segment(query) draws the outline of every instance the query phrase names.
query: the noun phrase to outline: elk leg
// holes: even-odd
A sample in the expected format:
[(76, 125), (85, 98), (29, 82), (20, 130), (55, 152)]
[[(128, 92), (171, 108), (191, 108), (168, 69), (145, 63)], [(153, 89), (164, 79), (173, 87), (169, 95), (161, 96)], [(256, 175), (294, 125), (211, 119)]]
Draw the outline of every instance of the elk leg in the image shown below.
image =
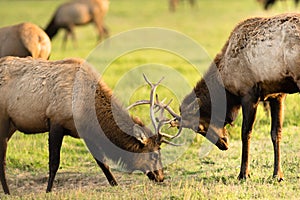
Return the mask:
[(5, 167), (6, 165), (6, 159), (7, 143), (10, 138), (15, 131), (16, 130), (15, 128), (10, 126), (10, 124), (9, 120), (1, 120), (0, 123), (0, 178), (3, 189), (5, 194), (10, 194), (6, 179)]
[[(0, 140), (0, 178), (3, 189), (5, 194), (10, 194), (6, 179), (6, 175), (5, 171), (6, 161), (5, 162), (6, 158), (7, 144), (7, 138), (1, 137)], [(1, 133), (3, 133), (2, 131), (1, 129)]]
[(60, 151), (64, 135), (64, 130), (61, 126), (57, 125), (52, 125), (50, 126), (49, 137), (49, 174), (48, 183), (47, 187), (46, 192), (51, 192), (51, 191), (56, 173), (59, 167), (60, 161)]
[(69, 26), (65, 27), (66, 31), (62, 42), (62, 49), (65, 50), (66, 48), (67, 40), (69, 35), (71, 35), (73, 42), (74, 48), (77, 48), (77, 42), (75, 34), (73, 28), (74, 30), (73, 26)]
[(283, 120), (284, 104), (284, 100), (286, 96), (286, 94), (282, 94), (278, 96), (279, 97), (269, 99), (271, 111), (271, 120), (272, 118), (271, 125), (271, 135), (274, 151), (274, 167), (273, 178), (278, 177), (278, 181), (282, 181), (283, 179), (283, 173), (281, 169), (280, 156), (280, 144), (282, 128)]
[(179, 0), (169, 0), (169, 9), (171, 12), (175, 12), (177, 6), (179, 2), (177, 1)]
[(242, 98), (242, 112), (243, 116), (242, 129), (242, 159), (241, 164), (240, 173), (238, 177), (239, 180), (244, 179), (248, 177), (250, 177), (249, 172), (249, 157), (250, 143), (251, 135), (255, 118), (256, 116), (257, 107), (259, 102), (259, 98), (254, 95), (249, 94)]
[(106, 177), (108, 181), (111, 186), (117, 186), (118, 184), (116, 180), (110, 170), (108, 165), (102, 162), (95, 158), (96, 161), (99, 166), (102, 170)]
[(94, 19), (94, 23), (96, 28), (98, 32), (98, 40), (100, 41), (107, 36), (108, 36), (108, 30), (104, 25), (103, 20), (103, 16), (99, 17), (98, 17)]

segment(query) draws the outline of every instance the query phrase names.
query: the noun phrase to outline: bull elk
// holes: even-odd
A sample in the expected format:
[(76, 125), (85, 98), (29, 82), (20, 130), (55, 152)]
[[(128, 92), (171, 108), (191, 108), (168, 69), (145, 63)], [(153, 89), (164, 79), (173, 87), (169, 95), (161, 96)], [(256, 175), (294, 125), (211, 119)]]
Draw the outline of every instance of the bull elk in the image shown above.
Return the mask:
[[(104, 173), (110, 185), (115, 186), (117, 182), (105, 161), (106, 156), (116, 162), (121, 162), (130, 171), (139, 170), (143, 172), (153, 181), (162, 182), (164, 178), (161, 160), (160, 147), (162, 143), (174, 144), (166, 139), (167, 135), (160, 132), (161, 124), (169, 123), (162, 118), (157, 122), (153, 120), (153, 124), (158, 123), (155, 127), (155, 134), (137, 118), (130, 116), (128, 112), (117, 100), (113, 95), (111, 89), (104, 83), (87, 63), (79, 59), (67, 59), (59, 61), (48, 61), (30, 58), (5, 57), (0, 59), (0, 91), (1, 95), (0, 106), (0, 178), (4, 192), (9, 195), (9, 190), (5, 176), (5, 162), (7, 143), (15, 131), (18, 130), (26, 134), (49, 132), (49, 175), (46, 193), (51, 191), (54, 179), (60, 163), (60, 150), (64, 136), (68, 135), (77, 138), (83, 138), (89, 149), (92, 153), (97, 163)], [(158, 84), (152, 84), (152, 97)], [(92, 113), (96, 114), (94, 118), (91, 117)]]
[(108, 36), (108, 31), (104, 24), (104, 18), (109, 8), (109, 0), (75, 0), (68, 2), (61, 5), (57, 8), (52, 18), (49, 23), (45, 29), (45, 31), (51, 39), (57, 34), (60, 29), (66, 29), (65, 35), (63, 41), (63, 45), (65, 47), (68, 36), (71, 35), (75, 43), (76, 38), (74, 31), (74, 27), (79, 25), (83, 25), (91, 23), (94, 23), (97, 29), (99, 38), (100, 40), (104, 37)]
[[(268, 18), (257, 17), (248, 19), (240, 23), (235, 27), (221, 51), (215, 58), (209, 69), (200, 81), (196, 85), (191, 93), (185, 97), (181, 104), (180, 108), (182, 120), (181, 126), (191, 128), (196, 132), (206, 136), (222, 150), (228, 150), (228, 138), (225, 125), (232, 124), (236, 117), (240, 108), (242, 108), (242, 115), (243, 119), (241, 132), (242, 144), (242, 156), (240, 172), (238, 178), (245, 179), (249, 176), (249, 160), (250, 140), (258, 104), (261, 100), (270, 102), (271, 120), (271, 137), (274, 149), (274, 165), (273, 178), (277, 177), (279, 181), (283, 180), (283, 173), (281, 168), (280, 155), (280, 143), (282, 130), (284, 101), (286, 93), (294, 93), (299, 92), (300, 84), (300, 14), (291, 14), (278, 15)], [(212, 108), (224, 110), (224, 117), (221, 112), (216, 112), (212, 115)], [(224, 104), (224, 108), (217, 107)], [(225, 102), (221, 102), (222, 98)]]
[(48, 59), (50, 55), (51, 49), (51, 42), (49, 38), (45, 32), (40, 28), (34, 24), (30, 23), (21, 23), (19, 24), (0, 28), (0, 57), (9, 56), (16, 56), (21, 57), (32, 56), (33, 58), (37, 58)]

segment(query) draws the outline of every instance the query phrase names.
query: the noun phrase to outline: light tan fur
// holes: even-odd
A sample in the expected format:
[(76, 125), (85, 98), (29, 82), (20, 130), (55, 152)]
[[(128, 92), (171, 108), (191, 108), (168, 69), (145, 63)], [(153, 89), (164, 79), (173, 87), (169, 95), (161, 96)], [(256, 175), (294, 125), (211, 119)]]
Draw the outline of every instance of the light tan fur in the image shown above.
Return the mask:
[(51, 51), (51, 42), (49, 38), (45, 32), (40, 28), (34, 24), (30, 23), (23, 23), (15, 25), (0, 28), (0, 57), (9, 56), (16, 56), (21, 57), (32, 56), (33, 58), (37, 58), (48, 59), (50, 55)]
[(87, 63), (81, 59), (67, 59), (59, 61), (50, 61), (30, 58), (5, 57), (0, 59), (0, 180), (5, 193), (10, 194), (5, 177), (5, 156), (7, 143), (12, 135), (17, 130), (29, 134), (49, 132), (49, 178), (46, 192), (50, 192), (59, 163), (59, 152), (63, 138), (66, 134), (76, 138), (82, 137), (112, 186), (117, 185), (117, 183), (104, 159), (106, 157), (123, 164), (129, 171), (140, 170), (146, 174), (152, 180), (163, 181), (163, 174), (159, 148), (162, 142), (157, 140), (157, 135), (153, 134), (141, 121), (132, 118), (113, 96), (111, 89), (100, 79), (98, 73)]

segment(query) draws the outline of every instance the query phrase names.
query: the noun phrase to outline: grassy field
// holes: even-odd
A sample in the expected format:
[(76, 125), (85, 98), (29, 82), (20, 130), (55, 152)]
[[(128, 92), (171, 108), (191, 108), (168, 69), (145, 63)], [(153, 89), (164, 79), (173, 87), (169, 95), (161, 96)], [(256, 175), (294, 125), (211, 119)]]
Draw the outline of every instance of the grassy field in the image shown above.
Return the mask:
[[(118, 187), (110, 187), (103, 173), (98, 167), (84, 145), (83, 141), (66, 137), (62, 147), (60, 168), (57, 174), (52, 194), (45, 194), (48, 172), (48, 134), (26, 135), (17, 132), (9, 142), (7, 157), (7, 176), (12, 196), (4, 196), (1, 188), (0, 199), (299, 199), (300, 179), (300, 156), (299, 119), (300, 111), (298, 95), (289, 95), (286, 101), (286, 110), (282, 142), (282, 163), (286, 181), (279, 183), (272, 178), (273, 164), (273, 153), (269, 130), (269, 118), (260, 106), (254, 129), (251, 146), (251, 178), (246, 181), (241, 182), (237, 180), (240, 165), (241, 151), (240, 131), (241, 127), (241, 116), (236, 121), (235, 126), (229, 128), (230, 136), (230, 149), (225, 152), (220, 151), (202, 137), (186, 130), (182, 137), (188, 142), (184, 147), (178, 149), (163, 147), (163, 156), (165, 152), (165, 181), (160, 184), (151, 183), (146, 176), (139, 173), (129, 174), (112, 169), (119, 183)], [(168, 9), (167, 0), (111, 0), (110, 9), (106, 19), (106, 24), (109, 28), (112, 42), (128, 32), (147, 27), (157, 27), (159, 32), (165, 30), (169, 33), (176, 31), (174, 43), (170, 48), (185, 52), (184, 56), (160, 49), (139, 49), (115, 56), (112, 62), (104, 66), (110, 53), (124, 47), (132, 50), (129, 43), (135, 42), (135, 38), (121, 40), (117, 47), (107, 41), (107, 48), (103, 45), (95, 49), (97, 44), (95, 28), (91, 25), (76, 28), (79, 47), (75, 47), (70, 39), (65, 50), (61, 48), (63, 33), (61, 32), (54, 38), (51, 59), (56, 60), (68, 57), (81, 57), (98, 64), (93, 65), (102, 73), (104, 79), (110, 87), (114, 88), (121, 101), (125, 102), (129, 99), (122, 99), (134, 85), (128, 84), (125, 89), (119, 87), (131, 71), (141, 79), (141, 73), (145, 72), (151, 79), (156, 81), (162, 76), (166, 77), (165, 87), (160, 88), (158, 92), (169, 99), (175, 97), (172, 107), (177, 108), (184, 95), (188, 93), (200, 78), (202, 73), (206, 70), (211, 59), (219, 52), (234, 26), (241, 20), (254, 16), (267, 16), (289, 11), (293, 12), (297, 11), (290, 0), (287, 4), (279, 2), (269, 12), (264, 12), (259, 4), (254, 0), (199, 0), (196, 8), (191, 9), (188, 4), (181, 4), (176, 13), (170, 13)], [(62, 0), (11, 0), (0, 0), (0, 27), (25, 21), (29, 21), (45, 27), (57, 6), (63, 2)], [(131, 94), (129, 101), (147, 97), (148, 87), (140, 87)], [(180, 91), (174, 88), (182, 87), (179, 82), (171, 87), (167, 84), (175, 84), (172, 78), (178, 75), (185, 81), (187, 89)], [(186, 46), (180, 49), (184, 43), (181, 36), (186, 40), (196, 43), (200, 50), (196, 52)], [(147, 111), (143, 109), (137, 109), (132, 112), (148, 122)], [(168, 36), (156, 42), (157, 46), (162, 45), (168, 40)], [(169, 152), (177, 155), (172, 157)]]

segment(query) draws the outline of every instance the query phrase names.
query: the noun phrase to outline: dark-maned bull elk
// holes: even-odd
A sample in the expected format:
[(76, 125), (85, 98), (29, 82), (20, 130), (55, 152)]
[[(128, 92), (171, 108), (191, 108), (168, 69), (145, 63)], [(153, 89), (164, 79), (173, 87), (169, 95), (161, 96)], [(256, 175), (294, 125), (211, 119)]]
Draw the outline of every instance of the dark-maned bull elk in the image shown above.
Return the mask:
[(33, 58), (37, 58), (48, 59), (50, 55), (51, 51), (51, 42), (49, 38), (45, 32), (40, 28), (34, 24), (30, 23), (22, 23), (16, 25), (4, 27), (0, 28), (0, 57), (9, 56), (16, 56), (21, 57), (32, 56)]
[[(283, 175), (280, 162), (280, 146), (283, 118), (283, 112), (285, 93), (294, 93), (299, 92), (300, 84), (300, 14), (283, 14), (268, 18), (260, 18), (260, 17), (248, 19), (242, 22), (235, 27), (222, 50), (215, 58), (207, 72), (197, 84), (191, 93), (185, 97), (180, 107), (183, 127), (188, 127), (205, 136), (209, 134), (211, 138), (219, 138), (216, 144), (220, 149), (225, 150), (228, 148), (228, 144), (225, 126), (232, 123), (235, 119), (241, 106), (243, 119), (242, 126), (242, 158), (240, 171), (238, 179), (246, 179), (249, 175), (249, 159), (250, 139), (259, 101), (269, 101), (271, 112), (271, 134), (274, 150), (274, 169), (273, 176), (278, 178), (279, 181), (283, 180)], [(215, 106), (224, 103), (217, 99), (222, 99), (222, 94), (225, 94), (226, 106), (225, 114), (224, 118), (221, 112), (217, 112), (212, 115), (211, 109)]]
[(103, 38), (108, 36), (108, 31), (104, 24), (104, 18), (109, 8), (109, 0), (74, 0), (63, 4), (58, 7), (49, 23), (46, 28), (45, 31), (51, 39), (55, 36), (60, 29), (65, 29), (66, 31), (63, 41), (63, 46), (65, 46), (69, 34), (72, 36), (74, 43), (76, 39), (74, 31), (74, 27), (78, 25), (83, 25), (91, 23), (94, 23), (96, 27), (98, 32), (99, 40)]
[[(5, 162), (7, 143), (15, 131), (18, 130), (27, 134), (49, 132), (49, 177), (46, 191), (50, 193), (60, 161), (60, 150), (64, 136), (69, 135), (76, 138), (83, 138), (98, 164), (104, 173), (111, 186), (118, 185), (104, 158), (107, 157), (116, 162), (121, 162), (129, 171), (140, 170), (146, 174), (150, 180), (160, 182), (164, 179), (160, 153), (160, 146), (163, 142), (173, 144), (166, 140), (166, 136), (160, 132), (160, 126), (156, 126), (154, 135), (138, 118), (133, 118), (118, 102), (113, 95), (111, 89), (104, 83), (87, 63), (79, 59), (67, 59), (59, 61), (47, 61), (29, 58), (5, 57), (0, 60), (0, 143), (0, 178), (4, 192), (9, 195), (9, 190), (5, 176)], [(95, 125), (91, 116), (85, 114), (95, 112)], [(86, 95), (90, 89), (93, 95)], [(96, 154), (90, 150), (97, 150)], [(153, 96), (156, 88), (152, 90)]]

